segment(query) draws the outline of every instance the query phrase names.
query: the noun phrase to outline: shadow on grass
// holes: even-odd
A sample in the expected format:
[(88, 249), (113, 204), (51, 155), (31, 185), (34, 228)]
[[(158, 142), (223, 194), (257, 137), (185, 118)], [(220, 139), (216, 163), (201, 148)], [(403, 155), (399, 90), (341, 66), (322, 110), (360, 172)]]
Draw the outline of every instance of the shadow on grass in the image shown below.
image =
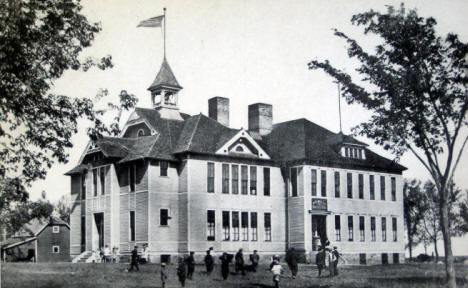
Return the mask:
[[(416, 276), (412, 277), (403, 277), (381, 278), (367, 278), (370, 282), (374, 281), (380, 283), (391, 284), (395, 285), (402, 284), (406, 284), (410, 283), (416, 286), (417, 285), (423, 287), (423, 285), (434, 285), (434, 284), (442, 286), (445, 285), (445, 277), (421, 277)], [(462, 277), (457, 277), (456, 280), (457, 286), (463, 287), (468, 284), (468, 282)]]

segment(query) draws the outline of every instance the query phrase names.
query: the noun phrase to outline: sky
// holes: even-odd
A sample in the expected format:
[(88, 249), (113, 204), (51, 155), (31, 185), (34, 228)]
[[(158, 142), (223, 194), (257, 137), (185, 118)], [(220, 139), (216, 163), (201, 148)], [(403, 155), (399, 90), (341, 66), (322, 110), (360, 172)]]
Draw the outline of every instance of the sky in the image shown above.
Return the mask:
[[(206, 0), (202, 1), (162, 1), (84, 0), (83, 12), (91, 22), (101, 22), (102, 31), (96, 36), (92, 46), (84, 51), (83, 57), (112, 55), (114, 68), (106, 71), (94, 70), (86, 72), (67, 71), (54, 85), (52, 92), (73, 97), (95, 97), (99, 89), (108, 89), (109, 95), (100, 102), (117, 102), (117, 96), (121, 90), (126, 90), (139, 98), (139, 107), (150, 107), (150, 94), (147, 89), (159, 70), (163, 55), (163, 36), (161, 28), (135, 28), (140, 21), (163, 14), (163, 7), (167, 7), (166, 48), (167, 59), (180, 85), (185, 88), (179, 93), (179, 108), (187, 114), (208, 114), (207, 100), (215, 95), (230, 98), (230, 126), (236, 128), (247, 127), (247, 105), (260, 102), (273, 104), (273, 123), (302, 118), (306, 118), (334, 132), (339, 132), (337, 85), (323, 71), (309, 71), (306, 64), (313, 59), (329, 59), (331, 63), (342, 68), (352, 75), (357, 62), (348, 58), (344, 41), (333, 35), (332, 29), (336, 28), (354, 38), (366, 48), (372, 48), (376, 38), (364, 36), (361, 28), (350, 25), (352, 15), (372, 9), (384, 12), (386, 5), (400, 6), (399, 1), (321, 1), (317, 0), (233, 1)], [(440, 36), (452, 32), (457, 33), (463, 42), (468, 42), (468, 1), (404, 1), (408, 9), (416, 8), (420, 16), (427, 17), (432, 16), (438, 21), (437, 30)], [(70, 158), (68, 164), (54, 164), (45, 180), (34, 183), (30, 193), (33, 199), (38, 198), (43, 190), (52, 201), (70, 193), (70, 179), (63, 174), (76, 165), (88, 141), (85, 121), (80, 121), (78, 134), (72, 138), (73, 148), (69, 150)], [(344, 134), (350, 133), (351, 128), (368, 119), (371, 113), (355, 105), (348, 105), (342, 100), (342, 122)], [(406, 178), (428, 179), (428, 174), (413, 156), (407, 153), (400, 159), (400, 163), (409, 169), (403, 173)], [(464, 153), (455, 176), (456, 185), (468, 190), (468, 152)], [(390, 159), (395, 158), (369, 139), (357, 137), (370, 145), (370, 149)], [(455, 240), (454, 254), (468, 254), (468, 246), (462, 244), (466, 239)]]

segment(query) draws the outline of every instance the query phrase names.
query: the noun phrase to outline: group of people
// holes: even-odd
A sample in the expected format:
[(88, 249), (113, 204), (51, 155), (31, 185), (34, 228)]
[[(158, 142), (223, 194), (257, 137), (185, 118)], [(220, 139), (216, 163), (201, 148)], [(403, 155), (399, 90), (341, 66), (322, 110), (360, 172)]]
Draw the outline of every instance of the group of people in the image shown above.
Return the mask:
[(322, 271), (328, 269), (329, 273), (328, 277), (332, 277), (338, 275), (338, 263), (339, 259), (341, 259), (346, 262), (346, 261), (338, 251), (336, 246), (333, 247), (333, 250), (325, 246), (319, 246), (318, 248), (319, 252), (316, 255), (316, 263), (318, 270), (318, 277), (322, 277)]
[(91, 262), (96, 263), (117, 263), (119, 262), (118, 247), (113, 247), (111, 251), (110, 247), (107, 245), (103, 248), (102, 248), (95, 250), (91, 256)]

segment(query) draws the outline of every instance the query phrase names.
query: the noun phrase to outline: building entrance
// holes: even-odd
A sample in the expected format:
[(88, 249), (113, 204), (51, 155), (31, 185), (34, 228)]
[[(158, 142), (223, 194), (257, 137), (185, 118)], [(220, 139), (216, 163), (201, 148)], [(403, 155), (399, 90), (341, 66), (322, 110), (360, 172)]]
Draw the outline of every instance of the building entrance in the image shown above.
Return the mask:
[(327, 232), (326, 219), (327, 215), (312, 215), (312, 250), (317, 252), (320, 245), (324, 245), (327, 240), (328, 240), (327, 236)]
[(104, 213), (95, 213), (94, 216), (94, 221), (93, 242), (93, 250), (98, 249), (100, 249), (104, 247)]

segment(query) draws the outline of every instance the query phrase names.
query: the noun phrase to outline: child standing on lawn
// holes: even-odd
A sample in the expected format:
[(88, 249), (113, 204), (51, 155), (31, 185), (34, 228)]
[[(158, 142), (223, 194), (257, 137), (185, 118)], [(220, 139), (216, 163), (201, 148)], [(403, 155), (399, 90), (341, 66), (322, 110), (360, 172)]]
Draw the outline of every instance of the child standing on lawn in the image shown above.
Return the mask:
[(160, 287), (164, 288), (166, 287), (165, 284), (166, 284), (167, 276), (165, 269), (166, 265), (167, 264), (163, 262), (162, 264), (161, 262), (161, 273), (160, 271), (161, 276), (161, 280), (162, 286)]
[(273, 281), (275, 286), (273, 287), (278, 288), (279, 288), (280, 277), (281, 273), (282, 275), (283, 269), (280, 263), (279, 262), (279, 256), (275, 256), (273, 259), (273, 261), (270, 265), (271, 269), (271, 271), (273, 274)]
[(177, 270), (177, 274), (182, 287), (185, 287), (186, 273), (186, 266), (182, 257), (180, 257), (179, 260), (179, 262)]

